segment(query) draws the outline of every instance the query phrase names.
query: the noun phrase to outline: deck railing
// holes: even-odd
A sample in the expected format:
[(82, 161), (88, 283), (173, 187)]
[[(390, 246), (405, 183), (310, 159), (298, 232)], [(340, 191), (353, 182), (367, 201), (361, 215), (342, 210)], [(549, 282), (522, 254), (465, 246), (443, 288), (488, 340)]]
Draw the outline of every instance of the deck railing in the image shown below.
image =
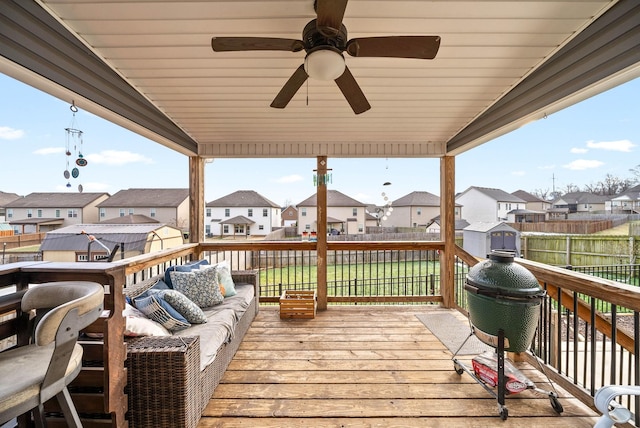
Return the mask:
[[(548, 369), (547, 374), (589, 405), (598, 387), (609, 384), (640, 384), (638, 359), (640, 294), (635, 287), (573, 271), (520, 259), (516, 260), (534, 274), (548, 293), (542, 305), (540, 324), (532, 347), (534, 352)], [(327, 276), (327, 299), (330, 304), (437, 304), (442, 303), (442, 288), (447, 285), (440, 282), (439, 259), (444, 246), (443, 242), (328, 242), (325, 261)], [(226, 259), (234, 269), (256, 269), (260, 270), (261, 302), (275, 304), (284, 290), (312, 290), (318, 288), (317, 267), (319, 261), (314, 242), (263, 242), (247, 241), (240, 243), (212, 243), (190, 244), (178, 248), (140, 256), (113, 263), (87, 264), (94, 266), (108, 266), (104, 272), (120, 272), (114, 277), (123, 278), (123, 287), (162, 273), (169, 266), (207, 257), (212, 263)], [(456, 246), (453, 278), (456, 303), (462, 312), (466, 307), (465, 278), (469, 268), (479, 261)], [(16, 269), (10, 265), (0, 272), (0, 288), (18, 284), (21, 289), (31, 277), (29, 273), (16, 280)], [(45, 263), (39, 265), (39, 280), (58, 280), (68, 277), (71, 264), (50, 264), (58, 267), (47, 275)], [(16, 310), (15, 300), (4, 298), (5, 309)], [(11, 321), (0, 329), (2, 340), (13, 325)], [(92, 268), (90, 277), (108, 277), (113, 274), (95, 272)], [(634, 410), (640, 409), (635, 400), (623, 402)]]

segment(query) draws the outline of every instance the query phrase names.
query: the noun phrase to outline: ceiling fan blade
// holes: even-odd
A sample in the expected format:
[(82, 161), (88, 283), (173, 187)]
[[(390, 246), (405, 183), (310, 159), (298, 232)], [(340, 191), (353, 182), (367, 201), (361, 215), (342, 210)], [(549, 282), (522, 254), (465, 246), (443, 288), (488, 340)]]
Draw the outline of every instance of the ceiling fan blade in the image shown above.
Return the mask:
[(317, 26), (318, 30), (324, 35), (330, 37), (337, 35), (341, 27), (347, 4), (347, 0), (316, 0)]
[(213, 37), (211, 41), (212, 49), (217, 52), (242, 51), (268, 50), (297, 52), (304, 49), (304, 44), (301, 40), (278, 38), (254, 37)]
[(387, 57), (406, 58), (433, 59), (439, 50), (441, 38), (438, 36), (390, 36), (386, 37), (374, 37), (356, 38), (352, 39), (347, 43), (346, 50), (351, 56), (358, 57)]
[(308, 76), (304, 69), (304, 65), (300, 65), (278, 93), (274, 99), (270, 106), (274, 108), (285, 108), (290, 101), (305, 81), (307, 80)]
[(355, 114), (360, 114), (370, 109), (371, 107), (365, 96), (349, 69), (345, 67), (344, 73), (339, 77), (335, 81), (337, 85), (343, 94), (353, 110)]

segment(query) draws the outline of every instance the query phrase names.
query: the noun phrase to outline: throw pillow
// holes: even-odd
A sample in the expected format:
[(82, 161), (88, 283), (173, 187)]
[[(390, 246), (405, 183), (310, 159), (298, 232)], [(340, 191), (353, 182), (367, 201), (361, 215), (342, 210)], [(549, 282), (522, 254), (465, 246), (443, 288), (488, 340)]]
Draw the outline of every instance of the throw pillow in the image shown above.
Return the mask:
[(166, 302), (168, 303), (185, 318), (189, 322), (193, 324), (201, 324), (207, 322), (207, 317), (200, 307), (199, 307), (182, 293), (176, 290), (165, 290), (160, 293)]
[(228, 297), (236, 295), (235, 285), (233, 280), (231, 274), (230, 266), (228, 261), (225, 260), (214, 265), (218, 273), (218, 279), (221, 286), (224, 290), (223, 293), (224, 297)]
[(140, 311), (131, 305), (127, 303), (123, 312), (123, 316), (125, 319), (125, 336), (169, 336), (172, 334), (161, 325), (154, 321), (148, 318)]
[(141, 297), (134, 299), (135, 306), (150, 319), (159, 323), (168, 330), (173, 332), (185, 329), (191, 326), (189, 322), (167, 302), (161, 298), (160, 293), (156, 292), (145, 297)]
[(222, 303), (224, 297), (220, 291), (218, 283), (216, 269), (210, 268), (208, 269), (197, 269), (190, 272), (178, 272), (174, 271), (170, 272), (171, 279), (175, 290), (179, 291), (201, 308), (210, 307)]
[(197, 261), (181, 265), (172, 266), (166, 269), (164, 276), (164, 281), (169, 288), (173, 288), (172, 280), (171, 279), (170, 272), (189, 272), (194, 269), (198, 269), (201, 266), (210, 264), (207, 259), (203, 259)]

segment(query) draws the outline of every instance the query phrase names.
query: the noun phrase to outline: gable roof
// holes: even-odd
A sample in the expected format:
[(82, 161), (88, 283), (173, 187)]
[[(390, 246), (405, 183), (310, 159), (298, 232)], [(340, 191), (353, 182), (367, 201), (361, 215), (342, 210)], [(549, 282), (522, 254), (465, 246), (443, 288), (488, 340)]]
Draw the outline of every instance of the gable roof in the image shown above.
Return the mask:
[(525, 201), (526, 202), (542, 202), (549, 203), (549, 202), (530, 193), (523, 190), (518, 190), (514, 192), (511, 194)]
[(205, 205), (208, 207), (217, 207), (221, 208), (234, 207), (267, 207), (280, 208), (280, 205), (277, 204), (266, 198), (255, 191), (251, 190), (239, 190), (237, 191), (210, 202)]
[(636, 201), (640, 200), (640, 184), (639, 184), (627, 190), (612, 198), (610, 199), (615, 200), (629, 200)]
[(606, 202), (611, 197), (603, 195), (599, 195), (587, 192), (570, 192), (556, 199), (552, 202), (555, 206), (559, 201), (563, 201), (569, 204), (601, 203), (601, 204)]
[(132, 189), (121, 190), (98, 205), (99, 208), (143, 207), (177, 207), (189, 198), (189, 189), (185, 188), (130, 188)]
[(20, 196), (20, 195), (13, 193), (9, 193), (1, 191), (0, 192), (0, 207), (4, 207), (5, 206), (9, 203), (21, 197)]
[[(392, 205), (395, 207), (423, 206), (440, 207), (440, 200), (439, 196), (433, 194), (425, 191), (414, 191), (393, 201)], [(461, 206), (461, 204), (456, 203), (457, 206)]]
[(6, 205), (7, 208), (82, 208), (104, 196), (109, 196), (109, 193), (68, 193), (64, 192), (48, 193), (41, 193), (35, 192), (15, 200)]
[[(327, 190), (327, 207), (366, 207), (367, 205), (352, 198), (336, 190)], [(299, 207), (313, 207), (317, 206), (317, 194), (313, 194), (313, 195), (301, 202), (296, 205)]]
[(113, 218), (104, 220), (99, 223), (106, 224), (149, 224), (160, 223), (158, 220), (141, 214), (132, 214)]
[(461, 194), (456, 197), (456, 199), (472, 190), (475, 190), (489, 197), (494, 200), (499, 202), (503, 202), (524, 203), (525, 201), (518, 197), (508, 193), (500, 189), (471, 186)]

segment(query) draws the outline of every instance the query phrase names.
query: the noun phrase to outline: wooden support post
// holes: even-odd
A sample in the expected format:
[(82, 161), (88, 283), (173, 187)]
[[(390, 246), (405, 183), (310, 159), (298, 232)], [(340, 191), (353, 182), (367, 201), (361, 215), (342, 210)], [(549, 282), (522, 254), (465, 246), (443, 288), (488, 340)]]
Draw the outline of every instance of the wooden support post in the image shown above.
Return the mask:
[(451, 308), (455, 306), (455, 277), (454, 272), (455, 262), (455, 157), (451, 156), (443, 156), (440, 162), (440, 183), (441, 193), (440, 200), (441, 234), (440, 238), (445, 244), (445, 248), (440, 255), (440, 292), (443, 299), (442, 306), (446, 308)]
[[(189, 207), (189, 242), (196, 243), (204, 241), (204, 207), (205, 203), (204, 198), (204, 158), (197, 156), (193, 156), (189, 158), (189, 194), (190, 198)], [(195, 254), (194, 257), (199, 258), (200, 254)]]
[(317, 298), (318, 304), (317, 309), (322, 311), (327, 309), (327, 268), (326, 264), (327, 256), (327, 188), (325, 179), (327, 172), (327, 156), (317, 156), (317, 163), (317, 236), (316, 250), (317, 254)]

